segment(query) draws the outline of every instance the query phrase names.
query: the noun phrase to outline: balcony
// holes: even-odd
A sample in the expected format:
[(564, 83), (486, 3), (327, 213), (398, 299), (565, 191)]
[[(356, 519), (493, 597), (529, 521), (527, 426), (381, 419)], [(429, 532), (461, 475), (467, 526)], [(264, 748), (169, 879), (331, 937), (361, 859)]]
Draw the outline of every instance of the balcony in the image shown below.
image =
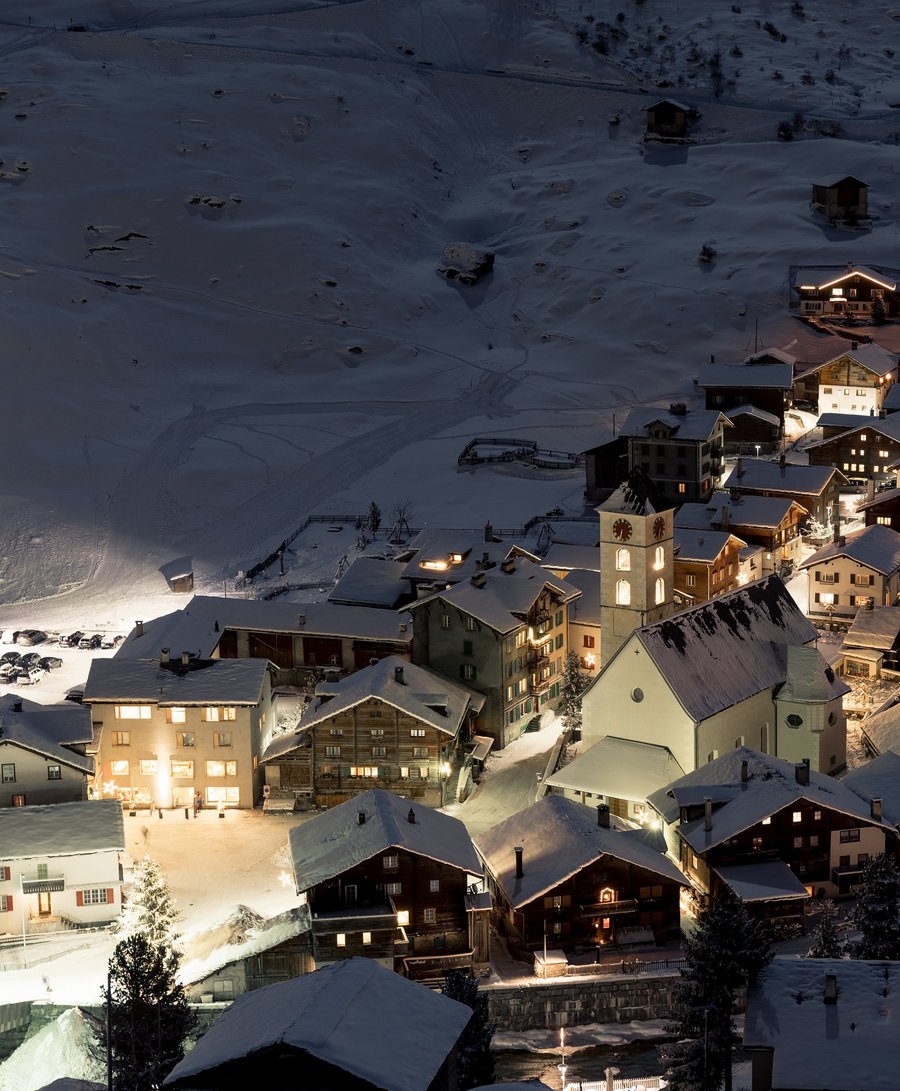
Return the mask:
[(21, 879), (21, 893), (26, 894), (57, 893), (66, 890), (66, 884), (64, 876), (51, 876), (40, 878), (36, 876), (27, 878), (23, 875)]
[(607, 901), (578, 906), (579, 916), (583, 918), (600, 916), (609, 917), (636, 912), (638, 904), (636, 899), (622, 899), (613, 901)]
[(550, 661), (550, 656), (541, 649), (533, 649), (528, 652), (527, 661), (527, 666), (533, 670), (539, 670), (543, 668), (549, 667)]
[(531, 695), (540, 695), (548, 691), (551, 685), (551, 677), (545, 678), (532, 678), (531, 688)]

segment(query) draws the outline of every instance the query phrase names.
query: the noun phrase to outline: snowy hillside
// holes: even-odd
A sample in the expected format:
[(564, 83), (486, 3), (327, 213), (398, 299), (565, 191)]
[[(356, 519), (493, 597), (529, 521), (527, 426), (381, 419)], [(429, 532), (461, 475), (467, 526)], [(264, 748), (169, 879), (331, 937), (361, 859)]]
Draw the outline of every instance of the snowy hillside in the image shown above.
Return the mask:
[[(556, 505), (581, 510), (580, 473), (542, 478), (481, 468), (459, 475), (455, 457), (473, 435), (524, 437), (574, 452), (604, 440), (630, 405), (690, 398), (700, 361), (741, 359), (759, 341), (823, 359), (831, 347), (785, 314), (790, 263), (893, 262), (897, 244), (898, 115), (892, 111), (890, 40), (900, 14), (864, 0), (839, 21), (827, 0), (791, 3), (687, 4), (619, 0), (618, 5), (562, 0), (382, 0), (295, 5), (256, 0), (155, 4), (125, 0), (9, 2), (1, 13), (4, 235), (0, 259), (6, 366), (0, 507), (0, 611), (7, 625), (106, 610), (129, 620), (154, 595), (168, 608), (159, 565), (185, 554), (194, 558), (199, 589), (215, 589), (265, 554), (311, 512), (353, 512), (410, 498), (416, 525), (512, 525)], [(809, 185), (850, 172), (869, 182), (875, 229), (854, 235), (825, 230), (808, 213)], [(642, 146), (643, 110), (664, 93), (685, 99), (703, 112), (690, 147)], [(437, 276), (444, 244), (466, 241), (497, 253), (493, 275), (473, 288)], [(797, 135), (790, 142), (776, 140), (778, 124), (795, 116)], [(713, 86), (710, 55), (721, 54), (721, 86)], [(704, 243), (718, 252), (711, 266), (696, 262)]]

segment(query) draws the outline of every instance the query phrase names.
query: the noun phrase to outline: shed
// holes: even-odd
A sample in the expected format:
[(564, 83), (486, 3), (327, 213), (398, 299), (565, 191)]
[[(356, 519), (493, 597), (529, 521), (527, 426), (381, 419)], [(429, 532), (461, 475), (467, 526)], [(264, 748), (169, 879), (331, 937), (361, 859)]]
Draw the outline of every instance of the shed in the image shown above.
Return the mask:
[(674, 99), (663, 99), (646, 108), (646, 135), (665, 138), (684, 138), (687, 134), (689, 115), (691, 111), (690, 107)]
[(867, 200), (868, 184), (852, 176), (847, 176), (836, 181), (812, 185), (811, 203), (813, 210), (820, 212), (829, 220), (851, 220), (868, 217)]

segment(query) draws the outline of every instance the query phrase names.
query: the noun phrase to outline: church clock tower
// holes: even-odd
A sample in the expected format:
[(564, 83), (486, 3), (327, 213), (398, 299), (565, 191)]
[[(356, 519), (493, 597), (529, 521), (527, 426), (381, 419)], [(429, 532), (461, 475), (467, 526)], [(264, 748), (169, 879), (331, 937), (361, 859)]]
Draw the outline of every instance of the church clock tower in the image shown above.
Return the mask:
[(601, 577), (600, 584), (600, 668), (604, 668), (614, 653), (634, 629), (663, 618), (674, 612), (673, 561), (674, 508), (658, 509), (651, 498), (652, 484), (640, 470), (634, 470), (626, 481), (598, 509)]

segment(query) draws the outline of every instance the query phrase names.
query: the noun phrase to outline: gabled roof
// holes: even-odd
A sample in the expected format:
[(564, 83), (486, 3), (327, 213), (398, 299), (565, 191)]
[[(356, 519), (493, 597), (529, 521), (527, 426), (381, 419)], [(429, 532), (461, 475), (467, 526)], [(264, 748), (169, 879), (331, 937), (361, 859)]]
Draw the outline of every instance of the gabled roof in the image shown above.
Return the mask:
[(683, 770), (667, 747), (606, 736), (545, 780), (549, 786), (638, 802), (643, 802), (655, 791), (683, 775)]
[(882, 812), (885, 819), (896, 827), (900, 822), (900, 754), (892, 750), (888, 750), (847, 773), (842, 779), (841, 783), (870, 806), (873, 799), (880, 799), (882, 803)]
[(651, 425), (660, 422), (672, 431), (673, 437), (680, 441), (688, 440), (700, 442), (708, 441), (722, 422), (726, 428), (732, 426), (724, 414), (716, 410), (694, 409), (688, 410), (683, 414), (675, 414), (658, 408), (648, 407), (636, 407), (630, 411), (620, 430), (621, 436), (645, 438)]
[(746, 698), (782, 683), (786, 676), (787, 645), (807, 645), (817, 637), (816, 629), (804, 616), (778, 576), (773, 575), (634, 631), (611, 659), (630, 654), (633, 641), (641, 644), (690, 718), (699, 723)]
[(861, 722), (860, 728), (869, 746), (875, 751), (882, 754), (892, 750), (900, 750), (900, 703), (896, 703), (868, 716)]
[(730, 542), (740, 549), (748, 544), (730, 532), (702, 529), (676, 527), (674, 533), (675, 561), (713, 564)]
[[(869, 432), (900, 441), (900, 415), (893, 415), (884, 417), (856, 416), (845, 414), (824, 414), (818, 420), (817, 427), (845, 426), (845, 431), (805, 446), (808, 451), (828, 444), (832, 444), (837, 440), (845, 440), (854, 434), (862, 431)], [(868, 442), (874, 443), (874, 439)]]
[[(291, 829), (289, 833), (289, 845), (297, 891), (305, 891), (388, 849), (397, 848), (476, 876), (481, 876), (481, 867), (466, 828), (460, 820), (382, 789), (372, 789)], [(415, 822), (408, 821), (410, 809), (414, 812)], [(365, 822), (359, 823), (359, 814), (365, 814)]]
[[(855, 348), (851, 346), (827, 360), (804, 371), (803, 377), (813, 374), (834, 363), (846, 357), (851, 359), (875, 375), (881, 375), (897, 367), (897, 355), (874, 343), (858, 344)], [(896, 284), (886, 285), (895, 288)]]
[(900, 534), (889, 527), (878, 524), (873, 524), (844, 537), (843, 542), (830, 542), (800, 564), (799, 569), (812, 568), (840, 557), (844, 557), (886, 576), (900, 570)]
[(723, 866), (718, 866), (713, 869), (720, 877), (738, 896), (745, 903), (792, 900), (805, 901), (809, 895), (805, 887), (787, 864), (780, 860), (770, 860), (763, 862)]
[(314, 700), (306, 707), (294, 731), (276, 737), (266, 750), (263, 761), (271, 760), (295, 749), (306, 732), (318, 725), (350, 710), (364, 701), (375, 698), (411, 717), (436, 728), (454, 739), (471, 711), (481, 711), (486, 697), (425, 667), (409, 663), (396, 656), (388, 656), (334, 682), (320, 682), (316, 687)]
[(793, 364), (786, 362), (774, 364), (733, 365), (710, 363), (700, 365), (698, 383), (699, 387), (717, 387), (749, 389), (772, 389), (784, 391), (792, 389), (793, 381)]
[(900, 608), (889, 606), (875, 606), (871, 609), (859, 610), (843, 640), (843, 649), (861, 648), (888, 650), (893, 648), (900, 633)]
[(312, 1056), (374, 1086), (399, 1091), (420, 1091), (429, 1085), (456, 1044), (472, 1013), (468, 1007), (442, 994), (411, 981), (367, 958), (355, 958), (331, 964), (308, 974), (246, 993), (230, 1005), (165, 1079), (163, 1086), (192, 1086), (191, 1078), (269, 1049), (289, 1050)]
[(796, 289), (809, 288), (820, 290), (839, 284), (854, 276), (861, 276), (884, 288), (891, 290), (896, 288), (896, 278), (892, 275), (895, 271), (884, 271), (874, 266), (860, 266), (850, 263), (842, 266), (826, 266), (798, 267), (793, 270), (792, 286)]
[(865, 188), (869, 188), (869, 184), (864, 182), (853, 176), (845, 176), (832, 181), (821, 183), (814, 183), (812, 184), (825, 189), (835, 188), (846, 183), (851, 183)]
[(405, 595), (409, 595), (409, 587), (402, 577), (402, 565), (395, 561), (362, 556), (355, 559), (327, 596), (327, 601), (332, 604), (354, 605), (372, 608), (395, 609)]
[[(595, 545), (574, 545), (566, 543), (554, 542), (549, 546), (541, 563), (541, 568), (600, 573), (600, 549)], [(569, 580), (570, 576), (565, 577)]]
[(634, 466), (626, 479), (595, 511), (618, 512), (645, 516), (670, 507), (660, 495), (656, 485), (640, 467)]
[[(798, 782), (794, 763), (745, 747), (739, 747), (689, 773), (652, 796), (648, 802), (671, 824), (677, 822), (681, 807), (702, 807), (706, 797), (713, 800), (712, 830), (705, 830), (705, 817), (701, 816), (678, 826), (678, 835), (698, 854), (704, 853), (802, 800), (850, 817), (859, 822), (893, 832), (889, 823), (871, 818), (869, 805), (841, 782), (813, 770), (809, 770), (809, 785)], [(742, 764), (747, 761), (747, 781), (742, 780)]]
[(863, 511), (877, 508), (883, 504), (896, 503), (900, 497), (900, 488), (893, 488), (875, 494), (872, 498), (861, 501), (857, 504), (857, 511)]
[(468, 579), (486, 564), (497, 566), (505, 560), (516, 558), (537, 563), (539, 558), (521, 545), (507, 541), (485, 541), (485, 534), (476, 537), (470, 532), (456, 530), (436, 529), (429, 532), (427, 528), (422, 530), (410, 544), (416, 553), (403, 566), (401, 574), (406, 581), (426, 581), (459, 582)]
[(778, 461), (748, 458), (739, 460), (723, 483), (723, 488), (729, 489), (736, 488), (740, 490), (760, 488), (773, 492), (814, 497), (820, 497), (836, 476), (841, 483), (847, 480), (842, 472), (830, 466), (796, 464), (787, 462), (783, 465)]
[(92, 740), (93, 734), (89, 709), (68, 701), (57, 705), (42, 705), (11, 694), (0, 697), (0, 746), (7, 744), (19, 747), (87, 774), (92, 774), (94, 770), (93, 759), (68, 748), (74, 745), (88, 745)]
[(677, 100), (670, 98), (666, 98), (661, 100), (660, 100), (648, 107), (644, 108), (644, 112), (655, 109), (662, 105), (669, 105), (685, 111), (690, 111), (691, 107)]
[[(641, 830), (629, 829), (627, 824), (611, 815), (609, 829), (598, 825), (596, 811), (559, 795), (548, 795), (533, 805), (501, 822), (475, 840), (478, 852), (513, 908), (521, 908), (553, 889), (604, 855), (628, 862), (673, 881), (685, 884), (684, 876), (670, 860), (646, 844)], [(516, 847), (523, 847), (523, 878), (516, 878)]]
[[(772, 1049), (771, 1088), (790, 1088), (799, 1091), (844, 1091), (863, 1087), (868, 1091), (896, 1091), (900, 1066), (900, 1037), (896, 1030), (900, 1014), (900, 964), (893, 962), (844, 959), (809, 959), (792, 957), (774, 959), (758, 978), (747, 999), (743, 1038), (744, 1047)], [(826, 975), (835, 975), (837, 988), (836, 1003), (827, 1003), (824, 998)]]
[(780, 423), (778, 417), (751, 404), (744, 404), (727, 410), (725, 415), (735, 424), (734, 418), (748, 416), (759, 420), (773, 427), (779, 427)]
[(797, 357), (784, 350), (776, 348), (763, 348), (745, 357), (744, 363), (752, 366), (757, 361), (764, 360), (768, 358), (788, 364), (792, 366), (796, 363)]
[(268, 659), (224, 659), (208, 660), (185, 672), (161, 665), (159, 660), (125, 659), (115, 657), (111, 659), (93, 659), (84, 691), (84, 702), (128, 702), (141, 701), (161, 705), (182, 706), (212, 704), (257, 705), (261, 699), (268, 668)]
[(479, 574), (485, 578), (479, 587), (469, 579), (409, 604), (409, 610), (414, 611), (426, 602), (442, 601), (477, 619), (499, 633), (510, 632), (520, 627), (545, 587), (552, 589), (563, 603), (580, 596), (579, 589), (529, 561), (517, 564), (509, 571), (504, 571), (502, 567), (491, 568)]
[(0, 808), (0, 851), (6, 861), (30, 859), (36, 856), (51, 857), (86, 854), (103, 851), (124, 850), (125, 843), (122, 804), (117, 800), (99, 800), (60, 803), (56, 804)]
[(733, 500), (728, 493), (719, 492), (714, 494), (707, 503), (685, 503), (675, 515), (675, 528), (721, 529), (724, 521), (723, 511), (727, 511), (728, 526), (765, 530), (775, 530), (788, 519), (794, 506), (805, 516), (809, 512), (801, 505), (787, 497), (741, 494)]

